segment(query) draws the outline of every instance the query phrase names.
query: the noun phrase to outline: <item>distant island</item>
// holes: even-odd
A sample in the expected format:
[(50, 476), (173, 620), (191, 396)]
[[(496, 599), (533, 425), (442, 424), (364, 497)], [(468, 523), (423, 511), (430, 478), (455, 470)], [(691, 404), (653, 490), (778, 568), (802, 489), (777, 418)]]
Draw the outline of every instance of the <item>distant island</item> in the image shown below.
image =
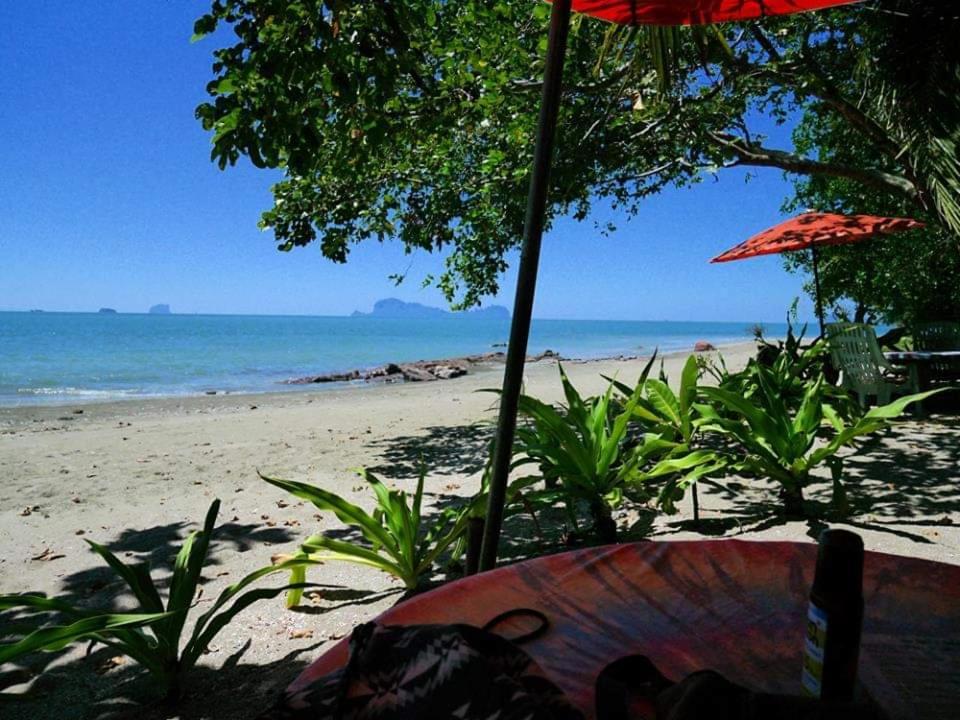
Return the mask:
[(509, 320), (510, 316), (509, 310), (502, 306), (494, 306), (461, 312), (451, 312), (440, 308), (427, 306), (419, 303), (409, 303), (393, 298), (376, 301), (373, 307), (373, 311), (369, 313), (354, 311), (350, 317), (392, 318), (411, 319), (450, 319), (454, 318), (475, 319)]
[(171, 310), (169, 304), (157, 304), (149, 307), (149, 314), (160, 314), (164, 315), (171, 314)]
[(101, 307), (98, 311), (98, 313), (103, 314), (117, 314), (117, 310), (113, 308), (105, 307)]

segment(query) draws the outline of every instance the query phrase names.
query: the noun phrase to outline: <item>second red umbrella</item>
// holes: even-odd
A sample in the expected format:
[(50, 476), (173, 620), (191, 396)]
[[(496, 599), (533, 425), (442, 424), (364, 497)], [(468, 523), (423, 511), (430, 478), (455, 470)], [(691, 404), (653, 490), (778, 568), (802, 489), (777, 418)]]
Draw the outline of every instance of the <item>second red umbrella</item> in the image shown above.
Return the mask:
[(711, 263), (720, 263), (758, 256), (810, 249), (815, 283), (816, 303), (821, 335), (824, 331), (824, 316), (820, 285), (817, 247), (823, 245), (850, 244), (870, 239), (878, 235), (887, 234), (923, 227), (923, 223), (914, 219), (863, 215), (849, 215), (808, 212), (763, 231), (712, 259)]

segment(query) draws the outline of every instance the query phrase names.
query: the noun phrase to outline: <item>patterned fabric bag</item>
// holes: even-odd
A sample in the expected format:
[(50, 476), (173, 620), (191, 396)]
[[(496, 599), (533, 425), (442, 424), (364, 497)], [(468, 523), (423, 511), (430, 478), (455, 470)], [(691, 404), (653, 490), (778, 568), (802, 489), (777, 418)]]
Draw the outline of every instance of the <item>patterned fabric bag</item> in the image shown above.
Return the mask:
[[(347, 665), (292, 695), (285, 696), (278, 706), (259, 720), (388, 720), (442, 718), (473, 720), (583, 720), (583, 716), (517, 645), (545, 632), (548, 620), (539, 612), (520, 609), (499, 615), (482, 628), (466, 625), (381, 626), (370, 622), (356, 628), (350, 638), (350, 658)], [(534, 616), (541, 624), (535, 631), (509, 640), (491, 630), (510, 617)]]

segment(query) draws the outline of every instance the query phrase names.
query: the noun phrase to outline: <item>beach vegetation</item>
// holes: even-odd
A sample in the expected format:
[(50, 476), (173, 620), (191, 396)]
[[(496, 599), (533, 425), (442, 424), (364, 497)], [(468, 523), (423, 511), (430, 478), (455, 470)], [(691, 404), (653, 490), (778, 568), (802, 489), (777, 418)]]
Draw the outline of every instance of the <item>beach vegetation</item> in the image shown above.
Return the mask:
[[(260, 220), (285, 252), (317, 241), (325, 257), (343, 263), (356, 243), (394, 238), (409, 250), (444, 251), (446, 270), (423, 281), (437, 285), (453, 304), (468, 306), (495, 292), (508, 257), (520, 240), (542, 78), (549, 5), (526, 0), (370, 2), (217, 0), (196, 25), (196, 35), (217, 43), (207, 99), (195, 113), (212, 138), (212, 159), (223, 169), (246, 156), (254, 165), (282, 172), (272, 188), (273, 205)], [(839, 209), (870, 210), (860, 199), (881, 198), (942, 232), (927, 244), (955, 254), (960, 222), (957, 139), (960, 118), (957, 24), (954, 0), (888, 0), (825, 11), (705, 27), (624, 28), (576, 14), (570, 31), (555, 163), (552, 170), (546, 224), (560, 216), (589, 219), (595, 203), (610, 204), (625, 216), (636, 215), (647, 197), (669, 187), (685, 187), (723, 172), (774, 168), (802, 179), (843, 185), (846, 202), (829, 203)], [(893, 291), (882, 294), (889, 264), (870, 264), (870, 310), (894, 300)], [(768, 123), (795, 124), (800, 117), (801, 128), (793, 143), (777, 143)], [(923, 260), (903, 252), (896, 267), (930, 267), (936, 256), (925, 251)], [(926, 282), (927, 273), (903, 272), (896, 283)], [(836, 250), (837, 258), (857, 256), (860, 246)], [(804, 202), (804, 206), (831, 210), (827, 204)], [(844, 286), (830, 281), (831, 298)], [(846, 261), (851, 276), (859, 264)]]
[(782, 393), (774, 370), (757, 364), (752, 376), (756, 379), (756, 391), (747, 396), (721, 387), (703, 387), (700, 392), (707, 402), (697, 406), (702, 418), (701, 431), (717, 433), (733, 443), (727, 450), (730, 470), (771, 480), (779, 486), (784, 511), (789, 516), (805, 516), (804, 491), (813, 480), (812, 471), (824, 465), (829, 467), (833, 485), (832, 504), (841, 513), (846, 509), (846, 494), (843, 483), (843, 457), (837, 454), (863, 436), (883, 430), (913, 402), (921, 401), (938, 391), (909, 395), (883, 406), (873, 408), (852, 422), (846, 422), (826, 397), (826, 381), (822, 375), (806, 384), (798, 407), (793, 408)]
[(825, 340), (818, 339), (807, 345), (803, 344), (806, 325), (795, 335), (792, 324), (788, 322), (788, 333), (785, 339), (772, 342), (758, 336), (758, 353), (748, 360), (743, 370), (735, 373), (719, 373), (714, 376), (719, 387), (741, 395), (748, 400), (762, 391), (764, 386), (772, 388), (790, 409), (796, 411), (802, 404), (811, 385), (821, 378), (825, 379), (820, 390), (825, 402), (846, 421), (854, 421), (862, 415), (863, 410), (853, 396), (844, 388), (829, 381), (836, 378), (837, 374), (830, 361), (829, 347)]
[[(649, 377), (650, 362), (635, 387), (610, 379), (607, 391), (598, 397), (582, 398), (561, 368), (561, 377), (566, 403), (556, 407), (522, 395), (520, 409), (530, 422), (517, 430), (517, 465), (537, 463), (540, 475), (525, 480), (553, 480), (557, 486), (524, 493), (543, 502), (564, 502), (571, 517), (584, 505), (589, 509), (597, 536), (602, 542), (616, 542), (616, 526), (610, 514), (625, 498), (643, 503), (653, 500), (660, 510), (672, 515), (689, 489), (692, 497), (695, 523), (699, 522), (698, 481), (722, 485), (728, 477), (763, 478), (777, 484), (783, 511), (789, 516), (803, 516), (806, 512), (804, 489), (821, 478), (815, 471), (828, 467), (832, 484), (832, 507), (838, 513), (847, 511), (843, 453), (865, 436), (885, 429), (912, 404), (929, 397), (934, 391), (911, 395), (865, 412), (844, 390), (829, 383), (824, 374), (826, 351), (822, 340), (804, 347), (802, 335), (791, 332), (784, 341), (761, 349), (742, 372), (729, 372), (721, 360), (708, 366), (697, 356), (688, 357), (675, 390), (665, 377)], [(717, 384), (702, 383), (703, 375)]]
[(569, 521), (577, 530), (580, 507), (585, 506), (593, 524), (592, 529), (602, 542), (616, 542), (617, 530), (611, 511), (622, 503), (628, 467), (623, 463), (630, 439), (628, 433), (631, 420), (640, 399), (638, 393), (632, 393), (619, 407), (613, 400), (615, 386), (612, 381), (602, 395), (584, 398), (573, 385), (560, 365), (560, 377), (566, 403), (558, 408), (528, 395), (521, 395), (518, 412), (528, 421), (517, 428), (515, 450), (519, 455), (515, 468), (530, 463), (536, 464), (547, 487), (541, 490), (529, 490), (523, 494), (529, 500), (540, 502), (562, 502), (566, 508)]
[[(369, 485), (375, 497), (375, 510), (369, 512), (351, 503), (337, 494), (314, 485), (261, 475), (265, 481), (311, 503), (322, 511), (333, 513), (341, 522), (360, 533), (362, 541), (341, 540), (324, 534), (314, 535), (305, 540), (296, 554), (279, 558), (280, 563), (301, 559), (316, 563), (343, 561), (372, 567), (397, 577), (409, 591), (415, 589), (431, 575), (438, 560), (464, 533), (471, 515), (453, 508), (444, 509), (430, 519), (424, 516), (422, 506), (424, 490), (425, 470), (421, 470), (413, 496), (409, 498), (405, 491), (390, 489), (372, 472), (362, 469), (357, 472)], [(304, 582), (307, 568), (305, 564), (294, 567), (290, 581), (298, 586)], [(288, 593), (286, 600), (289, 608), (299, 604), (303, 592), (296, 587)]]
[[(700, 368), (697, 357), (691, 354), (682, 369), (678, 392), (674, 392), (666, 380), (659, 378), (644, 378), (634, 392), (639, 395), (633, 411), (634, 417), (646, 431), (645, 441), (630, 456), (628, 474), (631, 480), (647, 483), (659, 482), (660, 486), (657, 497), (657, 505), (667, 513), (676, 513), (676, 504), (690, 489), (692, 498), (694, 522), (699, 523), (699, 501), (696, 481), (713, 476), (725, 474), (727, 463), (723, 454), (701, 445), (700, 428), (703, 422), (697, 403)], [(651, 467), (645, 467), (650, 460), (655, 460)]]
[[(218, 633), (241, 612), (257, 601), (273, 598), (288, 590), (302, 590), (302, 585), (286, 584), (278, 587), (250, 588), (261, 578), (311, 563), (309, 558), (292, 559), (280, 564), (267, 566), (251, 573), (222, 591), (208, 610), (197, 617), (184, 641), (190, 611), (194, 608), (220, 504), (216, 499), (208, 510), (202, 530), (191, 533), (184, 541), (176, 557), (165, 600), (161, 592), (161, 582), (153, 577), (146, 563), (126, 564), (107, 548), (87, 539), (89, 545), (124, 583), (136, 602), (134, 610), (122, 612), (105, 612), (34, 594), (0, 594), (0, 610), (17, 610), (41, 622), (20, 640), (0, 644), (0, 664), (13, 662), (36, 651), (54, 652), (80, 641), (99, 642), (134, 660), (149, 672), (163, 696), (172, 702), (182, 695), (190, 671)], [(62, 625), (43, 621), (53, 617), (62, 619)]]

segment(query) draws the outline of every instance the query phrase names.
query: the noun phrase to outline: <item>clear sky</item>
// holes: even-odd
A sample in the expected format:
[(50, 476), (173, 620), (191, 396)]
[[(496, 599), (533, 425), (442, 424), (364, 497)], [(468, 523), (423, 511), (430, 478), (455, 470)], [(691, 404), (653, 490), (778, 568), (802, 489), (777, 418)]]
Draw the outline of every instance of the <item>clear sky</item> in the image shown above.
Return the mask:
[[(313, 246), (290, 253), (277, 253), (271, 234), (256, 229), (259, 213), (270, 206), (269, 186), (277, 176), (244, 163), (223, 173), (209, 161), (209, 137), (193, 117), (210, 77), (213, 40), (189, 43), (193, 20), (207, 10), (207, 1), (120, 3), (0, 2), (0, 310), (94, 311), (105, 305), (123, 312), (143, 312), (154, 303), (170, 303), (175, 313), (346, 314), (389, 296), (436, 305), (444, 303), (438, 291), (420, 289), (419, 278), (442, 268), (441, 258), (425, 254), (405, 257), (398, 242), (356, 247), (346, 265), (331, 264)], [(537, 317), (564, 318), (779, 321), (801, 291), (801, 279), (785, 273), (777, 256), (719, 265), (707, 264), (710, 257), (781, 219), (779, 208), (790, 187), (778, 170), (761, 170), (747, 183), (744, 172), (730, 171), (693, 189), (669, 191), (646, 202), (642, 213), (630, 222), (601, 206), (594, 217), (616, 219), (620, 229), (609, 239), (598, 235), (591, 222), (560, 221), (545, 240), (535, 312)], [(487, 302), (512, 305), (513, 271), (504, 277), (500, 296)], [(396, 289), (386, 276), (410, 266), (409, 281)], [(775, 142), (788, 143), (783, 129), (768, 128)], [(812, 316), (810, 302), (802, 298), (801, 316)]]

